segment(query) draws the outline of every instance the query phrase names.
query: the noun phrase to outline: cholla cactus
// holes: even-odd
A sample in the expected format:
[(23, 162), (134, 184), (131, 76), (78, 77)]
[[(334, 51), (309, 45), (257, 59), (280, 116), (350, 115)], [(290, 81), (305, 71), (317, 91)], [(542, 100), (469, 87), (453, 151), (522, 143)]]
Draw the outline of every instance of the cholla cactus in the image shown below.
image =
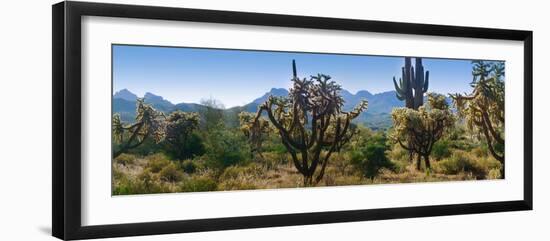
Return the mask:
[(164, 141), (170, 148), (176, 158), (183, 159), (191, 157), (191, 151), (186, 147), (190, 144), (193, 132), (198, 129), (199, 125), (200, 118), (198, 113), (190, 112), (183, 112), (178, 110), (169, 114), (166, 120), (165, 136)]
[(112, 125), (114, 141), (120, 144), (117, 149), (113, 148), (113, 158), (115, 158), (121, 154), (142, 144), (147, 138), (153, 138), (157, 143), (163, 140), (165, 133), (164, 115), (160, 112), (156, 111), (151, 105), (145, 104), (143, 99), (141, 98), (137, 100), (136, 109), (137, 114), (135, 119), (135, 123), (131, 124), (125, 124), (120, 120), (120, 116), (116, 113), (113, 117)]
[(248, 138), (248, 142), (251, 148), (251, 153), (253, 157), (256, 153), (263, 161), (262, 149), (262, 145), (266, 138), (272, 131), (272, 127), (269, 122), (269, 121), (261, 117), (256, 120), (254, 113), (246, 112), (239, 113), (240, 128), (244, 135)]
[(394, 143), (398, 143), (401, 147), (414, 153), (417, 157), (416, 164), (416, 168), (420, 171), (422, 158), (424, 158), (426, 169), (431, 168), (429, 156), (431, 154), (433, 146), (455, 122), (454, 116), (451, 112), (444, 96), (439, 94), (430, 93), (428, 96), (428, 106), (422, 106), (416, 110), (408, 108), (397, 108), (392, 111), (392, 118), (394, 125), (394, 129), (390, 136)]
[[(453, 94), (451, 96), (460, 116), (465, 119), (469, 129), (481, 132), (487, 143), (489, 151), (494, 158), (501, 162), (503, 171), (504, 169), (504, 161), (505, 157), (504, 152), (504, 127), (505, 123), (504, 118), (504, 112), (505, 108), (504, 103), (504, 92), (505, 88), (503, 79), (505, 75), (504, 66), (504, 62), (473, 61), (473, 72), (472, 70), (473, 80), (471, 84), (473, 91), (469, 94)], [(504, 171), (502, 172), (504, 178)]]
[(259, 121), (262, 113), (266, 112), (269, 119), (281, 137), (282, 142), (291, 156), (296, 169), (304, 176), (304, 186), (315, 185), (322, 180), (327, 164), (332, 153), (339, 150), (352, 137), (351, 121), (367, 108), (367, 101), (363, 100), (352, 112), (344, 112), (342, 108), (344, 101), (340, 94), (341, 87), (327, 75), (319, 74), (308, 79), (298, 79), (295, 62), (293, 60), (293, 84), (288, 97), (276, 97), (270, 96), (268, 100), (260, 106), (254, 121)]

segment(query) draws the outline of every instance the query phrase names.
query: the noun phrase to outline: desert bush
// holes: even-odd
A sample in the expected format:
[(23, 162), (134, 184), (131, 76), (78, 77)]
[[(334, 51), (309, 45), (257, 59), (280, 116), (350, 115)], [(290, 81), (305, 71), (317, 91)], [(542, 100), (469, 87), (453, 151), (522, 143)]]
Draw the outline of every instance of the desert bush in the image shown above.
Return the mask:
[(160, 153), (158, 153), (146, 157), (147, 161), (146, 168), (149, 168), (151, 172), (156, 173), (160, 172), (164, 167), (169, 165), (172, 161), (168, 160), (166, 156)]
[(233, 190), (256, 189), (257, 187), (256, 182), (261, 182), (265, 180), (264, 175), (267, 171), (261, 164), (251, 163), (246, 166), (233, 166), (226, 168), (219, 178), (218, 190)]
[(164, 151), (171, 157), (175, 159), (180, 160), (188, 158), (192, 158), (196, 156), (201, 156), (206, 152), (204, 142), (202, 138), (196, 133), (190, 133), (186, 140), (178, 144), (180, 145), (170, 144), (164, 144)]
[(218, 185), (218, 190), (244, 190), (257, 189), (257, 186), (251, 181), (247, 179), (238, 178), (236, 179), (232, 179), (221, 181)]
[(340, 175), (345, 175), (349, 174), (349, 172), (352, 166), (349, 153), (334, 153), (331, 157), (330, 163), (335, 167), (336, 171), (338, 171)]
[(182, 170), (186, 173), (191, 174), (195, 173), (200, 167), (200, 166), (196, 161), (192, 160), (185, 160), (181, 162), (180, 166)]
[(360, 152), (356, 152), (352, 154), (351, 161), (352, 164), (363, 172), (364, 176), (371, 178), (377, 175), (381, 168), (385, 168), (392, 169), (393, 165), (385, 155), (386, 148), (384, 145), (376, 144), (371, 144), (362, 149)]
[(462, 172), (470, 173), (476, 177), (476, 179), (484, 179), (490, 177), (491, 175), (496, 176), (495, 170), (492, 174), (490, 174), (491, 170), (496, 169), (500, 169), (501, 166), (499, 162), (492, 158), (488, 157), (487, 158), (483, 157), (476, 156), (475, 154), (457, 150), (455, 150), (452, 155), (448, 158), (441, 161), (437, 164), (438, 168), (437, 169), (441, 172), (448, 175), (453, 174), (458, 174)]
[(441, 140), (441, 141), (434, 143), (432, 151), (432, 157), (436, 160), (441, 160), (441, 159), (449, 157), (451, 155), (450, 146), (450, 142), (447, 140)]
[(219, 179), (222, 180), (232, 179), (236, 179), (243, 176), (260, 177), (264, 172), (263, 168), (259, 165), (254, 163), (252, 163), (246, 166), (233, 166), (226, 168), (222, 174), (221, 174)]
[(220, 170), (235, 164), (242, 163), (249, 159), (249, 147), (244, 136), (238, 134), (232, 131), (219, 128), (217, 129), (212, 129), (206, 142), (206, 149), (207, 151), (205, 155), (207, 160), (206, 163), (208, 167)]
[(262, 153), (263, 157), (264, 157), (262, 162), (260, 163), (262, 164), (268, 169), (272, 169), (277, 167), (278, 165), (282, 164), (286, 164), (288, 159), (287, 158), (287, 153), (280, 153), (273, 151), (269, 152), (264, 152)]
[(174, 163), (170, 163), (162, 168), (159, 173), (161, 181), (173, 182), (177, 182), (182, 180), (183, 174)]
[(162, 193), (171, 192), (171, 189), (166, 185), (161, 182), (158, 176), (152, 173), (150, 169), (145, 169), (137, 177), (131, 178), (133, 177), (124, 176), (117, 181), (115, 183), (113, 191), (114, 195), (140, 194)]
[(202, 155), (204, 152), (204, 146), (201, 137), (195, 132), (199, 126), (200, 118), (198, 113), (178, 111), (171, 112), (166, 119), (166, 133), (164, 141), (166, 152), (172, 157), (179, 160), (183, 159), (190, 158), (196, 155)]
[(124, 172), (113, 166), (112, 169), (113, 181), (119, 180), (125, 177), (125, 176)]
[(188, 179), (183, 180), (179, 186), (180, 191), (183, 192), (196, 192), (211, 191), (215, 191), (217, 188), (217, 184), (216, 180), (209, 176), (193, 176)]
[(134, 164), (136, 158), (135, 156), (130, 154), (122, 153), (114, 159), (116, 163), (120, 164), (125, 166), (128, 165)]
[(487, 157), (489, 151), (486, 145), (480, 145), (480, 146), (473, 148), (471, 151), (472, 154), (479, 157)]
[(163, 144), (162, 146), (159, 142), (158, 144), (154, 139), (148, 138), (144, 140), (143, 144), (140, 145), (134, 148), (127, 151), (128, 154), (133, 154), (138, 156), (142, 156), (153, 155), (151, 154), (162, 152), (164, 149)]
[(500, 168), (494, 168), (490, 170), (487, 176), (487, 179), (501, 179), (502, 177), (501, 173)]
[(390, 159), (394, 166), (394, 171), (399, 172), (399, 173), (407, 171), (407, 167), (412, 163), (409, 160), (409, 152), (406, 150), (400, 147), (399, 144), (393, 144), (390, 149), (386, 151), (386, 156)]
[(437, 166), (439, 167), (441, 172), (448, 175), (452, 175), (457, 174), (461, 172), (483, 172), (476, 165), (475, 161), (466, 153), (461, 151), (456, 151), (448, 158), (440, 161)]
[(394, 169), (393, 163), (386, 157), (386, 150), (389, 148), (386, 144), (387, 140), (384, 133), (376, 133), (362, 143), (358, 145), (356, 150), (351, 152), (351, 156), (350, 158), (351, 164), (361, 171), (365, 177), (371, 178), (377, 175), (380, 169), (383, 168)]

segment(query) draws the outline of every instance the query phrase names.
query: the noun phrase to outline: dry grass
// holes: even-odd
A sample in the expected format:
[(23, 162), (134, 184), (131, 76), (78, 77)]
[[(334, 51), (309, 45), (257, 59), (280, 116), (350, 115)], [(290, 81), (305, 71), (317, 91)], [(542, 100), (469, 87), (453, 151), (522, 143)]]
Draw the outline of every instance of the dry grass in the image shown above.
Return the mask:
[[(264, 157), (276, 159), (268, 162), (253, 162), (243, 166), (231, 166), (221, 171), (214, 171), (202, 166), (192, 172), (186, 171), (186, 165), (171, 161), (161, 154), (156, 154), (143, 157), (138, 157), (131, 155), (126, 155), (113, 161), (113, 194), (136, 194), (174, 192), (190, 192), (288, 188), (303, 187), (303, 177), (290, 162), (284, 160), (284, 156), (265, 155)], [(336, 155), (328, 165), (323, 180), (316, 186), (368, 185), (377, 184), (432, 182), (453, 181), (500, 178), (500, 163), (490, 157), (477, 157), (472, 153), (458, 151), (448, 158), (433, 163), (433, 169), (429, 172), (415, 170), (415, 165), (404, 160), (402, 151), (398, 150), (388, 154), (389, 157), (395, 157), (399, 159), (392, 162), (398, 167), (392, 170), (382, 169), (378, 175), (372, 178), (367, 178), (358, 170), (348, 163), (346, 155)], [(200, 160), (193, 160), (193, 162), (200, 162)]]

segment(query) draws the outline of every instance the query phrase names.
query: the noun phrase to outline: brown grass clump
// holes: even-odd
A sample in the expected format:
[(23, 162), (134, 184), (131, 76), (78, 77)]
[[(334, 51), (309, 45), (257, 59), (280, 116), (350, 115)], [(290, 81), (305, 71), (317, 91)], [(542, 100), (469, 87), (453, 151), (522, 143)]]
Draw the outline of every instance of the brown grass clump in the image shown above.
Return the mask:
[(159, 173), (160, 179), (167, 182), (178, 182), (182, 180), (183, 176), (183, 174), (174, 163), (170, 163), (162, 168)]

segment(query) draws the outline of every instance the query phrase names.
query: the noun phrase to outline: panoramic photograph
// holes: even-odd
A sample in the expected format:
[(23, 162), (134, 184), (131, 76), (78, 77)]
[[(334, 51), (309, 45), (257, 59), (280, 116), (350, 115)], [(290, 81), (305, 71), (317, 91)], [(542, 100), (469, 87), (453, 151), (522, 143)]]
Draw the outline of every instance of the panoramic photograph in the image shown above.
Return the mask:
[(112, 195), (194, 192), (387, 184), (505, 179), (505, 157), (504, 132), (505, 62), (496, 60), (435, 58), (416, 56), (384, 56), (329, 53), (314, 53), (128, 45), (116, 45), (112, 46)]

